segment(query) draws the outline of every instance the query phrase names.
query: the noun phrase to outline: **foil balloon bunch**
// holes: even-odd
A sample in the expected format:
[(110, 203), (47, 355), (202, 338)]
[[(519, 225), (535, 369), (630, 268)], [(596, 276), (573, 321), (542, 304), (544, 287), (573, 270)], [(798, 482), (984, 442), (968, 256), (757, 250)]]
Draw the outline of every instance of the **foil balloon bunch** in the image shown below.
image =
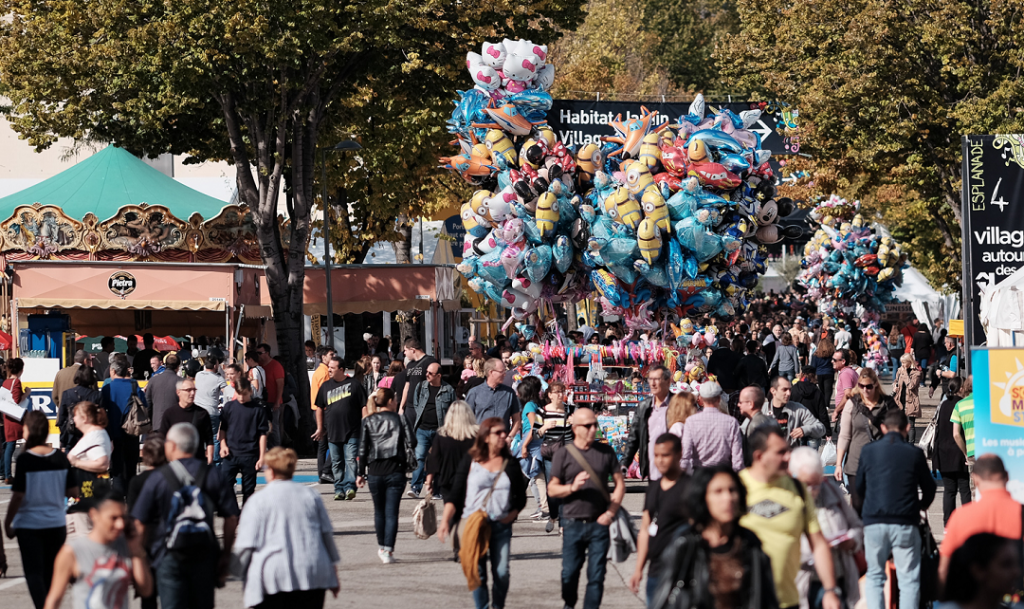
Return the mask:
[(834, 195), (815, 207), (809, 215), (810, 221), (819, 223), (817, 231), (805, 246), (797, 281), (817, 304), (821, 313), (836, 313), (853, 311), (860, 304), (866, 312), (878, 314), (884, 310), (885, 304), (895, 302), (894, 289), (902, 284), (904, 268), (908, 266), (908, 257), (895, 240), (872, 227), (859, 212), (859, 202), (851, 203)]
[[(596, 292), (606, 314), (621, 315), (632, 330), (652, 329), (672, 318), (707, 313), (730, 317), (767, 268), (764, 245), (799, 235), (799, 227), (781, 228), (776, 221), (794, 211), (793, 201), (776, 197), (768, 151), (761, 148), (760, 134), (749, 130), (761, 114), (756, 109), (737, 115), (727, 110), (708, 113), (700, 95), (675, 123), (643, 107), (639, 115), (608, 122), (615, 134), (578, 147), (566, 147), (546, 122), (554, 71), (545, 61), (547, 48), (528, 41), (484, 43), (481, 53), (469, 52), (466, 63), (476, 87), (461, 93), (448, 126), (461, 150), (459, 155), (441, 159), (444, 166), (479, 188), (460, 210), (466, 233), (460, 270), (475, 291), (512, 310), (512, 319), (525, 320), (548, 304), (578, 301)], [(666, 308), (672, 315), (657, 315)]]

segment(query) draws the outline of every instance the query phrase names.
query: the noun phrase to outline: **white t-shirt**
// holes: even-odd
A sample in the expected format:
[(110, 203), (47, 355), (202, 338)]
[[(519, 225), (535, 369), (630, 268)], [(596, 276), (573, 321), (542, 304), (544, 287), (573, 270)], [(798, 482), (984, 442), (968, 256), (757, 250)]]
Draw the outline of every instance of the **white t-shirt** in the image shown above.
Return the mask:
[(84, 435), (74, 447), (69, 451), (68, 456), (90, 461), (99, 459), (105, 456), (108, 457), (112, 454), (112, 445), (108, 433), (103, 429), (98, 429), (90, 432)]
[(835, 334), (835, 347), (838, 349), (844, 349), (849, 348), (849, 344), (852, 337), (851, 333), (845, 330), (841, 330)]

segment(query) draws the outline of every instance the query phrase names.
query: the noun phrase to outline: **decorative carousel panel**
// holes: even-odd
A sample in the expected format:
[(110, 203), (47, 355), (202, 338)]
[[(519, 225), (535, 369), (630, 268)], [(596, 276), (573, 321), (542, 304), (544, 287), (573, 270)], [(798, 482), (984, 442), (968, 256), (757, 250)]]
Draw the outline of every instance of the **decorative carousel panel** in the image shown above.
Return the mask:
[(83, 224), (65, 215), (60, 207), (35, 203), (31, 206), (25, 205), (17, 207), (11, 217), (0, 224), (0, 232), (3, 236), (3, 250), (20, 250), (35, 257), (44, 259), (49, 258), (55, 253), (67, 250), (82, 249), (81, 241)]
[(203, 241), (201, 245), (202, 249), (222, 250), (240, 258), (250, 254), (254, 250), (258, 253), (258, 244), (255, 224), (251, 212), (247, 206), (241, 205), (232, 205), (226, 207), (215, 217), (202, 224)]
[(104, 249), (118, 249), (130, 253), (136, 258), (144, 258), (163, 251), (182, 247), (188, 227), (187, 223), (173, 216), (167, 207), (142, 205), (136, 206), (126, 206), (120, 209), (117, 215), (101, 224), (100, 232)]

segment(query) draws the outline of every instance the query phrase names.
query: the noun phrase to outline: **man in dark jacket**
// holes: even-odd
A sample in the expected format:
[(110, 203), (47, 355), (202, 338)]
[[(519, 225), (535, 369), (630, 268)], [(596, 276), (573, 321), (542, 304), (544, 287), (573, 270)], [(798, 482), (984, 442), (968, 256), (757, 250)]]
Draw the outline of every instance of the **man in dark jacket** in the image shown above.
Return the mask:
[(857, 491), (863, 499), (862, 515), (864, 524), (865, 553), (868, 564), (866, 594), (868, 606), (879, 607), (884, 605), (885, 564), (889, 556), (893, 556), (900, 588), (900, 609), (917, 609), (920, 597), (920, 577), (921, 539), (918, 527), (921, 517), (920, 512), (927, 509), (935, 495), (936, 487), (923, 452), (906, 441), (910, 421), (902, 410), (891, 410), (886, 413), (881, 426), (884, 437), (862, 448), (855, 484)]
[(735, 378), (736, 369), (742, 357), (743, 341), (739, 338), (734, 338), (731, 345), (723, 339), (721, 346), (713, 352), (707, 363), (707, 372), (716, 376), (724, 392), (731, 394), (741, 389), (744, 385), (738, 385)]
[[(670, 378), (668, 370), (663, 366), (659, 365), (651, 368), (648, 374), (648, 382), (651, 386), (653, 395), (643, 400), (638, 407), (630, 424), (626, 450), (620, 464), (623, 471), (627, 471), (632, 462), (635, 454), (639, 456), (639, 472), (641, 478), (648, 478), (650, 469), (650, 440), (651, 436), (650, 429), (652, 425), (659, 434), (667, 431), (666, 420), (668, 400), (670, 399)], [(661, 419), (650, 420), (654, 411), (659, 413)]]
[[(802, 367), (800, 377), (792, 386), (791, 401), (800, 403), (808, 409), (817, 420), (821, 422), (825, 429), (825, 437), (829, 439), (832, 435), (830, 417), (826, 399), (817, 384), (816, 367), (807, 365)], [(815, 444), (808, 442), (811, 447), (818, 448)]]
[(934, 343), (930, 332), (925, 325), (919, 324), (913, 340), (914, 359), (918, 361), (922, 369), (927, 369), (932, 350)]
[(414, 427), (417, 464), (410, 482), (411, 494), (418, 498), (426, 477), (424, 463), (438, 429), (444, 424), (445, 413), (456, 397), (454, 388), (442, 380), (439, 363), (433, 362), (426, 368), (426, 379), (415, 388), (412, 397), (414, 414)]
[(752, 340), (748, 340), (745, 345), (746, 349), (746, 354), (740, 360), (737, 366), (735, 374), (735, 382), (740, 387), (758, 386), (767, 393), (769, 381), (768, 368), (763, 358), (758, 353), (758, 345), (756, 341)]

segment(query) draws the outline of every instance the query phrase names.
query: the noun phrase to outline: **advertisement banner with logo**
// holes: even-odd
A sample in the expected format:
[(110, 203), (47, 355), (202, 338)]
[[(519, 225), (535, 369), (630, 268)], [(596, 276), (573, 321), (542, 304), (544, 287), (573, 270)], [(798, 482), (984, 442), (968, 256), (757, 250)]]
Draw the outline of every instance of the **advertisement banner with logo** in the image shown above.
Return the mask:
[[(688, 113), (689, 102), (670, 103), (603, 101), (555, 100), (547, 116), (548, 123), (566, 146), (598, 142), (601, 136), (614, 136), (614, 130), (607, 124), (619, 115), (623, 121), (641, 116), (643, 107), (658, 113), (652, 121), (655, 127), (669, 122), (675, 123), (679, 117)], [(799, 136), (793, 133), (789, 137), (785, 133), (785, 129), (796, 130), (798, 113), (789, 107), (783, 107), (776, 103), (760, 102), (731, 102), (727, 103), (707, 102), (706, 107), (708, 116), (719, 109), (728, 109), (737, 114), (752, 109), (762, 109), (762, 116), (749, 129), (759, 134), (762, 140), (762, 149), (772, 150), (773, 157), (795, 154), (800, 150)]]
[(1024, 135), (969, 135), (963, 137), (962, 194), (963, 207), (962, 236), (963, 273), (962, 278), (966, 345), (971, 346), (981, 345), (986, 339), (979, 315), (980, 305), (980, 291), (983, 286), (998, 283), (1024, 265)]
[(1003, 460), (1010, 477), (1008, 489), (1018, 502), (1024, 502), (1024, 349), (1009, 348), (975, 349), (972, 354), (974, 381), (974, 411), (975, 457), (990, 453), (998, 455)]

